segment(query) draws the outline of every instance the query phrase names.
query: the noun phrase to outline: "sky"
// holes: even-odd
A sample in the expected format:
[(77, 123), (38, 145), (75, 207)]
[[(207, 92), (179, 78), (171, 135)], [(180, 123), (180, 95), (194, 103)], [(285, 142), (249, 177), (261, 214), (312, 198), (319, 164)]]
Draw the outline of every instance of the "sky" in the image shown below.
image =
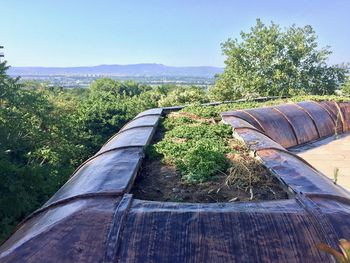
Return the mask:
[(312, 25), (319, 37), (320, 46), (331, 46), (333, 53), (329, 59), (330, 64), (350, 62), (350, 0), (197, 0), (4, 0), (0, 0), (0, 45), (4, 46), (5, 57), (9, 65), (16, 66), (87, 66), (107, 64), (159, 63), (172, 66), (224, 66), (225, 57), (221, 53), (220, 44), (229, 38), (238, 38), (240, 31), (248, 31), (255, 23), (256, 18), (260, 18), (266, 23), (272, 21), (285, 27), (295, 24), (299, 26)]

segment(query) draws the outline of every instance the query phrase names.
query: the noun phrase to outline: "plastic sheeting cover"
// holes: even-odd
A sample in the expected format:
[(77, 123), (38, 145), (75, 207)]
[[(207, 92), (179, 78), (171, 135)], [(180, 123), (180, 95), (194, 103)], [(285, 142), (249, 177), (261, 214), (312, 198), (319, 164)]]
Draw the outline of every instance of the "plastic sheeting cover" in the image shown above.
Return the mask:
[[(244, 141), (276, 176), (296, 192), (293, 198), (287, 200), (241, 203), (195, 204), (157, 202), (134, 200), (130, 194), (125, 194), (132, 183), (142, 156), (143, 148), (150, 142), (163, 109), (152, 109), (141, 113), (120, 132), (109, 140), (96, 155), (87, 161), (79, 168), (70, 181), (57, 192), (44, 207), (19, 225), (18, 230), (0, 247), (0, 262), (225, 262), (334, 262), (334, 258), (316, 248), (316, 244), (321, 242), (336, 247), (339, 238), (350, 239), (350, 203), (348, 193), (338, 188), (304, 161), (289, 153), (284, 149), (318, 137), (327, 136), (336, 130), (340, 132), (349, 131), (349, 104), (328, 102), (304, 102), (297, 105), (275, 108), (264, 108), (223, 114), (223, 120), (233, 126), (237, 136)], [(306, 122), (305, 126), (300, 120)], [(320, 124), (320, 118), (324, 123)]]

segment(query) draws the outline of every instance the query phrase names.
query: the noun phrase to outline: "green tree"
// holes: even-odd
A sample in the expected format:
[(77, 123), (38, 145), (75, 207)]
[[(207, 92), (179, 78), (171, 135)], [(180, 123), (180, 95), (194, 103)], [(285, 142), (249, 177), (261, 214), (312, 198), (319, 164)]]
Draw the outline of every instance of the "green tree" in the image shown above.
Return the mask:
[[(61, 92), (34, 85), (33, 83), (21, 84), (17, 80), (6, 75), (7, 65), (1, 62), (0, 67), (0, 240), (5, 237), (18, 222), (35, 209), (44, 203), (65, 181), (86, 154), (87, 150), (79, 142), (83, 134), (79, 126), (75, 126), (75, 119), (73, 115), (74, 107), (66, 107), (69, 103), (65, 103)], [(58, 98), (56, 101), (53, 97)]]
[(174, 89), (168, 93), (159, 100), (159, 106), (163, 107), (168, 106), (174, 106), (190, 104), (197, 103), (204, 103), (209, 101), (209, 99), (205, 90), (199, 87), (193, 86), (191, 87), (179, 87)]
[(106, 140), (114, 134), (125, 124), (143, 110), (154, 107), (161, 95), (154, 92), (150, 86), (139, 84), (131, 81), (121, 82), (106, 78), (95, 80), (90, 86), (88, 96), (78, 104), (76, 115), (77, 125), (75, 126), (81, 127), (81, 132), (86, 135), (84, 143), (84, 146), (88, 148), (88, 152), (92, 154), (97, 151)]
[(342, 90), (342, 95), (349, 96), (350, 96), (350, 77), (348, 77), (347, 80), (342, 87), (341, 92)]
[(114, 80), (109, 78), (101, 78), (93, 82), (90, 86), (90, 91), (93, 93), (97, 93), (101, 94), (102, 92), (117, 96), (131, 97), (134, 96), (139, 95), (144, 92), (151, 89), (151, 87), (146, 85), (139, 84), (133, 81), (127, 81), (123, 82)]
[(153, 89), (149, 86), (138, 84), (134, 82), (121, 82), (108, 79), (101, 79), (94, 82), (89, 89), (65, 89), (34, 81), (25, 81), (21, 82), (6, 75), (7, 67), (5, 63), (0, 63), (0, 240), (7, 236), (13, 227), (28, 214), (43, 204), (65, 182), (76, 167), (84, 160), (96, 152), (107, 139), (115, 133), (127, 122), (141, 111), (158, 105), (158, 100), (169, 91), (163, 87)]
[(330, 66), (326, 63), (328, 58), (331, 53), (329, 47), (319, 49), (318, 46), (316, 33), (311, 26), (299, 27), (294, 25), (283, 31), (275, 22), (268, 25), (263, 24), (258, 18), (256, 24), (248, 33), (240, 32), (241, 40), (235, 39), (229, 39), (222, 44), (222, 50), (226, 58), (225, 62), (226, 66), (224, 71), (218, 78), (214, 87), (210, 88), (210, 96), (216, 100), (224, 100), (235, 99), (243, 97), (268, 96), (285, 96), (297, 94), (317, 94), (322, 95), (329, 94), (333, 94), (336, 88), (344, 82), (346, 70), (338, 66)]

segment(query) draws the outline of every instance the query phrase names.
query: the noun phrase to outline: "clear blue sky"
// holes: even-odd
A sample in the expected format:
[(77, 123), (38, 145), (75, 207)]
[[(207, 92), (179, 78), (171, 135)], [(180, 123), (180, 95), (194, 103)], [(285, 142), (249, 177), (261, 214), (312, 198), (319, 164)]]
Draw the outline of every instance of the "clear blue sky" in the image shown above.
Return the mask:
[(238, 37), (241, 30), (248, 30), (254, 23), (258, 16), (265, 22), (273, 21), (286, 27), (294, 23), (300, 26), (311, 24), (318, 34), (320, 46), (330, 45), (334, 53), (329, 62), (333, 63), (350, 62), (350, 0), (344, 0), (220, 0), (22, 0), (0, 0), (0, 44), (5, 46), (4, 52), (10, 65), (17, 66), (65, 66), (142, 63), (160, 63), (177, 66), (193, 66), (200, 65), (223, 66), (224, 57), (221, 55), (220, 44), (229, 37)]

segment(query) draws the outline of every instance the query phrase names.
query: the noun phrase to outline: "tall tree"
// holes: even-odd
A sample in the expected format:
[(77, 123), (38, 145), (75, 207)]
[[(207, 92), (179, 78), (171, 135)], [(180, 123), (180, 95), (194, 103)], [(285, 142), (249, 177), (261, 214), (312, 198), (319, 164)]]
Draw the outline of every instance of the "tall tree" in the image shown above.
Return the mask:
[(318, 46), (316, 33), (311, 26), (299, 27), (294, 25), (283, 31), (275, 22), (267, 26), (258, 18), (256, 24), (248, 33), (240, 32), (241, 40), (235, 39), (229, 39), (222, 44), (222, 50), (226, 58), (225, 62), (226, 66), (224, 71), (217, 79), (215, 86), (210, 90), (210, 94), (213, 99), (220, 100), (236, 99), (242, 97), (267, 96), (284, 96), (304, 93), (309, 94), (333, 94), (336, 88), (344, 82), (346, 70), (339, 66), (329, 66), (326, 61), (331, 53), (329, 47), (319, 49)]

